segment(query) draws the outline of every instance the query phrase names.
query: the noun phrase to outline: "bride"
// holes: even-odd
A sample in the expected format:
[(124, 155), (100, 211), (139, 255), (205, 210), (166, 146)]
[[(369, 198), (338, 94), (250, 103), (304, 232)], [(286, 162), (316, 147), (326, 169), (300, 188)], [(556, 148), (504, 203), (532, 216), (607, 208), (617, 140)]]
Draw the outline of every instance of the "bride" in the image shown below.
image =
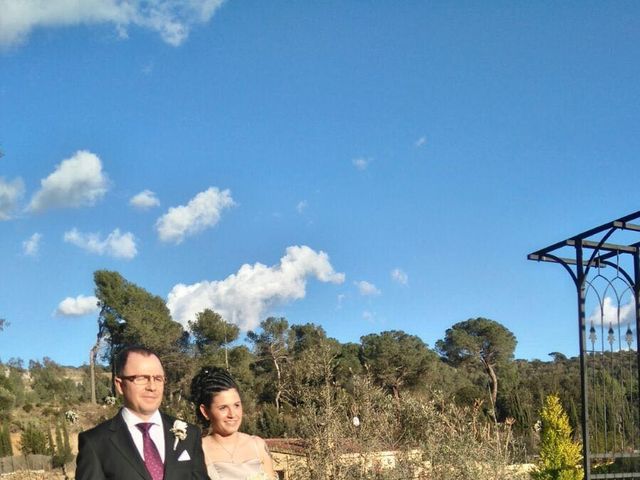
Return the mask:
[(241, 424), (243, 412), (238, 386), (226, 370), (216, 367), (203, 367), (191, 382), (191, 397), (196, 406), (196, 415), (205, 428), (202, 444), (209, 477), (213, 480), (269, 480), (278, 478), (274, 472), (272, 459), (266, 444), (260, 437), (248, 435), (238, 431)]

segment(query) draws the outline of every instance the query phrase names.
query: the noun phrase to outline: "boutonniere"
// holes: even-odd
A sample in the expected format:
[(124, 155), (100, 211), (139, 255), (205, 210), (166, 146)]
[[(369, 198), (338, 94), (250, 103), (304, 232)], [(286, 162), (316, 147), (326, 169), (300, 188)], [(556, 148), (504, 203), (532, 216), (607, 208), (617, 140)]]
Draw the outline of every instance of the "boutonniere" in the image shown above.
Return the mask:
[(182, 420), (176, 419), (174, 422), (172, 427), (169, 431), (174, 434), (175, 439), (174, 443), (173, 450), (175, 450), (179, 441), (181, 440), (185, 440), (187, 436), (187, 428), (188, 424)]

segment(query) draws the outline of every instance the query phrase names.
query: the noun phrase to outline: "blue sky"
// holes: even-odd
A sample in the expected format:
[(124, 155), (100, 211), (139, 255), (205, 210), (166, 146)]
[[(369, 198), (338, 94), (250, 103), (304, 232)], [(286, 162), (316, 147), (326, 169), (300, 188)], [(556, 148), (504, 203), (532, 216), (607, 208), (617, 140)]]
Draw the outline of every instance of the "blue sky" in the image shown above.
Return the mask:
[(96, 269), (115, 269), (129, 280), (167, 299), (175, 319), (185, 323), (196, 310), (209, 305), (246, 329), (270, 315), (286, 316), (291, 323), (314, 322), (343, 343), (377, 331), (400, 329), (419, 336), (432, 347), (454, 323), (482, 315), (500, 322), (518, 337), (517, 357), (546, 359), (549, 352), (577, 353), (576, 303), (570, 278), (562, 267), (526, 261), (527, 253), (640, 208), (636, 174), (640, 149), (640, 5), (635, 2), (280, 2), (199, 0), (130, 2), (111, 0), (0, 0), (0, 201), (0, 316), (11, 323), (0, 335), (0, 358), (51, 359), (71, 366), (85, 363), (96, 333), (92, 275)]

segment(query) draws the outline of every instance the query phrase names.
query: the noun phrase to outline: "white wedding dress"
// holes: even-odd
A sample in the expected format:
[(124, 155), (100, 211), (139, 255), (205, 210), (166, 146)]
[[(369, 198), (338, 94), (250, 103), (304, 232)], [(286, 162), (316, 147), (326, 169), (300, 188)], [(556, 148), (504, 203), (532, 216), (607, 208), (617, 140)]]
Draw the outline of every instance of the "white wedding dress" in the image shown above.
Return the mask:
[(207, 465), (207, 472), (211, 480), (246, 480), (252, 477), (257, 478), (259, 474), (263, 473), (261, 461), (258, 459), (251, 459), (241, 463), (225, 462), (213, 462)]
[(256, 458), (246, 460), (238, 463), (234, 462), (215, 462), (207, 463), (207, 473), (211, 480), (256, 480), (267, 479), (267, 476), (263, 473), (262, 463), (258, 453), (257, 445), (254, 438)]

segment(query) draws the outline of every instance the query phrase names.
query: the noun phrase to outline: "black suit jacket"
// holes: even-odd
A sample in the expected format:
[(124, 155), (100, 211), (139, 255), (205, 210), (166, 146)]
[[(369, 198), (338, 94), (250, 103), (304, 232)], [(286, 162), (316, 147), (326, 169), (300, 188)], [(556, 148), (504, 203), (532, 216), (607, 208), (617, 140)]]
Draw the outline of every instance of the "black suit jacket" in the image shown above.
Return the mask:
[[(78, 435), (78, 445), (79, 451), (76, 461), (76, 480), (151, 480), (142, 458), (135, 445), (121, 412), (114, 417)], [(165, 438), (165, 459), (164, 480), (208, 480), (202, 447), (200, 430), (192, 425), (188, 425), (186, 439), (179, 441), (174, 451), (175, 436), (170, 431), (176, 418), (161, 413)], [(177, 461), (185, 450), (191, 460)]]

